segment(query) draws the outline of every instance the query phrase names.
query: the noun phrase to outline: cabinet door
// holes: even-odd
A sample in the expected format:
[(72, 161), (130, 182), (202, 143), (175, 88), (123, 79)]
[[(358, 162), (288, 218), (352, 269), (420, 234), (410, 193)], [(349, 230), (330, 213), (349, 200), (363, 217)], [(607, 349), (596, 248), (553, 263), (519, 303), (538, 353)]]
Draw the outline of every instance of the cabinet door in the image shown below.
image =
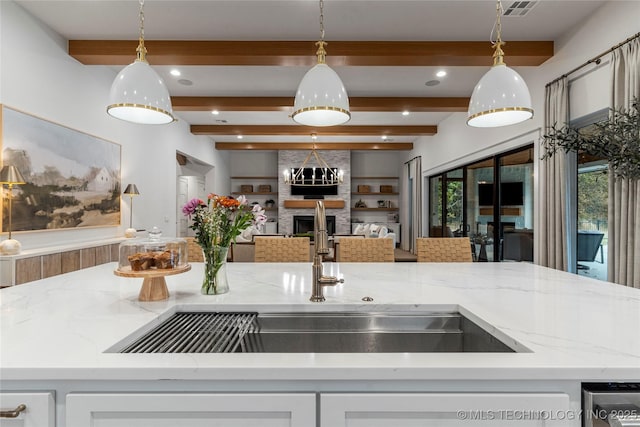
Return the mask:
[(53, 393), (6, 393), (4, 392), (0, 394), (0, 411), (15, 411), (20, 405), (24, 405), (25, 409), (15, 418), (0, 418), (0, 427), (55, 427), (55, 407)]
[(580, 421), (577, 413), (570, 411), (569, 397), (565, 394), (489, 393), (395, 393), (383, 394), (374, 393), (370, 394), (321, 394), (321, 427), (419, 427), (535, 427), (580, 427)]
[(242, 394), (178, 393), (101, 393), (91, 394), (69, 393), (67, 397), (67, 427), (197, 427), (203, 426), (230, 427), (274, 427), (278, 426), (299, 427), (315, 426), (316, 421), (315, 394)]

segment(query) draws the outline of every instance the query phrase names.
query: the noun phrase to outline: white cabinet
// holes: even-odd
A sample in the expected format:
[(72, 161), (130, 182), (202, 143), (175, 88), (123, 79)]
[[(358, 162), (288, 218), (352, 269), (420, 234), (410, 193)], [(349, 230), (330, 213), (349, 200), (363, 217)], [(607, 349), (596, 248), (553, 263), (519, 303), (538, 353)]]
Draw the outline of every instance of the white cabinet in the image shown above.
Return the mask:
[(281, 427), (307, 427), (316, 425), (315, 394), (302, 393), (298, 394), (253, 394), (241, 393), (235, 394), (201, 393), (71, 393), (67, 395), (66, 405), (67, 427), (198, 427), (202, 426), (231, 427)]
[(0, 417), (0, 427), (55, 427), (55, 406), (53, 393), (47, 392), (35, 392), (31, 393), (27, 392), (13, 393), (4, 392), (0, 394), (0, 411), (5, 412), (5, 411), (14, 412), (20, 405), (24, 405), (24, 410), (21, 410), (16, 417)]
[(559, 393), (395, 393), (347, 394), (321, 394), (321, 427), (458, 427), (571, 427), (580, 425), (577, 412), (571, 412), (569, 395)]

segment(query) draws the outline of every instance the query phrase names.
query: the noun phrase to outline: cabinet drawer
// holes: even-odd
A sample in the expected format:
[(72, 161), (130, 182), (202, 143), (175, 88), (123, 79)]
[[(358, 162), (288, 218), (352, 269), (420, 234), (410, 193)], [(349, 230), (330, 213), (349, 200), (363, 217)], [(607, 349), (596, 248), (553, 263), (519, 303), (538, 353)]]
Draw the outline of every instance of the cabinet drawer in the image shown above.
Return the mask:
[(572, 427), (580, 425), (578, 414), (570, 411), (570, 400), (568, 395), (559, 393), (392, 393), (347, 394), (321, 394), (321, 427), (381, 427), (385, 426), (402, 427), (508, 427), (520, 426), (525, 427)]
[(66, 407), (67, 427), (85, 427), (89, 426), (110, 427), (198, 427), (202, 426), (231, 427), (285, 427), (303, 427), (316, 426), (315, 394), (267, 394), (171, 393), (97, 393), (93, 394), (77, 393), (67, 394)]
[(0, 427), (55, 427), (55, 406), (53, 393), (48, 392), (32, 393), (23, 392), (17, 393), (4, 392), (0, 394), (0, 411), (13, 411), (20, 405), (25, 405), (26, 408), (16, 418), (0, 418)]

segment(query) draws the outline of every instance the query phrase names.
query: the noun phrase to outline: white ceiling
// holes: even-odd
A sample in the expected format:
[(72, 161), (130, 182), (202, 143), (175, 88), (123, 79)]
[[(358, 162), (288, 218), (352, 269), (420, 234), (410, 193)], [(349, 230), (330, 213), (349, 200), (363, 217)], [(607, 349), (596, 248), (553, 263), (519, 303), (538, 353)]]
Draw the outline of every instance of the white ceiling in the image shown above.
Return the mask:
[[(171, 0), (146, 0), (145, 5), (145, 39), (150, 40), (306, 40), (313, 42), (319, 38), (319, 9), (317, 0), (276, 1), (272, 0), (211, 0), (207, 1)], [(377, 40), (396, 41), (488, 41), (495, 18), (495, 0), (458, 0), (436, 1), (399, 0), (325, 0), (324, 14), (328, 56), (331, 56), (331, 40), (373, 41)], [(208, 67), (198, 66), (179, 67), (183, 75), (177, 78), (168, 74), (172, 67), (156, 66), (156, 70), (165, 80), (172, 96), (294, 96), (298, 84), (309, 67), (223, 66)], [(469, 97), (477, 81), (487, 69), (483, 67), (449, 67), (445, 78), (435, 78), (436, 67), (333, 67), (344, 82), (349, 96), (440, 97)], [(17, 0), (19, 4), (66, 39), (138, 39), (138, 1), (98, 0), (87, 1)], [(503, 36), (504, 40), (557, 40), (572, 30), (607, 1), (601, 0), (542, 0), (524, 17), (503, 17)], [(294, 125), (287, 112), (223, 112), (217, 116), (204, 112), (178, 112), (177, 117), (191, 124), (216, 124), (216, 120), (226, 120), (228, 124), (271, 124)], [(349, 125), (436, 125), (450, 113), (416, 113), (406, 116), (395, 113), (374, 113), (354, 112)], [(301, 137), (245, 137), (256, 142), (301, 142)], [(349, 141), (372, 141), (372, 137), (326, 137), (318, 142)], [(237, 142), (235, 135), (215, 136), (216, 141)], [(392, 137), (397, 142), (414, 141), (416, 137)], [(425, 81), (440, 79), (438, 86), (426, 86)], [(190, 87), (178, 83), (179, 78), (194, 82)], [(502, 0), (505, 9), (512, 4), (512, 0)], [(114, 75), (121, 67), (113, 67)], [(505, 50), (508, 65), (508, 44)]]

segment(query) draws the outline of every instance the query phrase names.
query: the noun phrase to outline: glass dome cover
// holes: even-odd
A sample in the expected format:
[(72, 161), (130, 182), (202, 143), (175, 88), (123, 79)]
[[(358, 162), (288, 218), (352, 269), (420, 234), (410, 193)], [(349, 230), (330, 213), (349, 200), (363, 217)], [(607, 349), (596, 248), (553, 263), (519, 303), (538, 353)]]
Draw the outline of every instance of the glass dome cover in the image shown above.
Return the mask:
[(118, 269), (122, 271), (137, 271), (164, 270), (180, 268), (187, 265), (187, 242), (183, 239), (174, 237), (166, 238), (162, 238), (162, 233), (157, 227), (153, 227), (146, 238), (129, 239), (120, 243), (119, 250), (119, 262)]

